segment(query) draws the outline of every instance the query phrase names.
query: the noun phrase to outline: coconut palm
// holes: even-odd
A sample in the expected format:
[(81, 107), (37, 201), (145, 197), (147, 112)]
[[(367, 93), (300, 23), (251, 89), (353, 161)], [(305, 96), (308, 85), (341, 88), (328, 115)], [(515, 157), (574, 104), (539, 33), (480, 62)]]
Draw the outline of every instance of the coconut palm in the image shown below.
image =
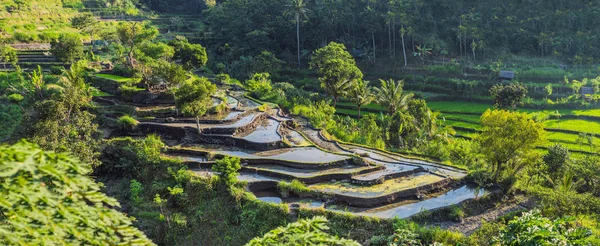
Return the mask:
[(403, 89), (404, 81), (396, 81), (392, 79), (385, 81), (380, 79), (381, 83), (381, 88), (374, 88), (376, 96), (376, 101), (380, 104), (386, 106), (390, 115), (394, 114), (399, 110), (404, 110), (407, 108), (408, 102), (414, 95), (411, 93), (404, 93)]
[(303, 18), (308, 18), (307, 15), (308, 9), (305, 8), (306, 4), (304, 0), (291, 0), (291, 2), (288, 6), (289, 10), (288, 8), (287, 14), (289, 15), (293, 15), (296, 23), (297, 45), (298, 65), (300, 68), (301, 64), (300, 40), (300, 23)]
[(370, 86), (369, 85), (370, 81), (364, 81), (360, 80), (355, 83), (349, 94), (350, 99), (357, 105), (358, 113), (358, 119), (362, 118), (361, 117), (361, 107), (370, 103), (374, 100), (374, 97)]

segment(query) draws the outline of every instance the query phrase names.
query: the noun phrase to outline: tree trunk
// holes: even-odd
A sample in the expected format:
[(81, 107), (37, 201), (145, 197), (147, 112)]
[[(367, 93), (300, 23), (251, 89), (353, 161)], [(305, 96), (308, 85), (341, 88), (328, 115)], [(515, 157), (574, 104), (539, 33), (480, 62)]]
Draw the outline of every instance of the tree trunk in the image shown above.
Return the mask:
[(460, 36), (458, 39), (458, 46), (459, 50), (458, 52), (462, 58), (462, 39)]
[(199, 135), (200, 133), (201, 135), (200, 122), (199, 124), (200, 118), (199, 116), (196, 116), (196, 123)]
[(403, 51), (404, 61), (404, 65), (406, 68), (407, 64), (407, 59), (406, 50), (404, 37), (404, 33), (401, 34), (402, 44)]
[(475, 41), (473, 38), (473, 42), (472, 45), (473, 45), (472, 49), (474, 60), (476, 60), (475, 47), (476, 49), (475, 45)]
[(373, 53), (373, 57), (375, 63), (376, 61), (376, 45), (374, 31), (372, 31), (372, 37)]
[(335, 109), (339, 96), (334, 96), (333, 99), (334, 100), (333, 102), (333, 106)]
[(388, 33), (389, 49), (389, 54), (391, 58), (392, 56), (392, 45), (391, 28), (391, 23), (388, 23)]
[(297, 46), (298, 64), (299, 69), (301, 66), (300, 47), (300, 22), (299, 24), (300, 19), (298, 15), (296, 18), (297, 28)]
[(358, 120), (362, 119), (361, 118), (361, 105), (357, 105), (358, 116)]
[(394, 19), (393, 22), (393, 26), (392, 30), (393, 34), (393, 57), (395, 57), (397, 52), (396, 51), (396, 42), (397, 44), (396, 39), (396, 19)]

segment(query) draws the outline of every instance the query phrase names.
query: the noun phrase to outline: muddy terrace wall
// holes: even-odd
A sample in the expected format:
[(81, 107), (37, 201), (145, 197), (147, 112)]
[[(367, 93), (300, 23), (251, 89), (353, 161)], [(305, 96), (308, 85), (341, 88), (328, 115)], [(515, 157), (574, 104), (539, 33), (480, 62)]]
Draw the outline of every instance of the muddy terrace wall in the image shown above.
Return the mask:
[(381, 184), (385, 182), (386, 180), (403, 177), (409, 176), (415, 174), (426, 171), (427, 170), (422, 167), (418, 167), (418, 168), (412, 170), (401, 172), (397, 172), (386, 175), (383, 176), (375, 180), (369, 181), (358, 180), (353, 178), (351, 178), (351, 183), (358, 185), (368, 186), (372, 185)]
[[(240, 158), (242, 162), (248, 165), (253, 165), (257, 166), (264, 165), (277, 165), (301, 169), (309, 168), (315, 170), (324, 170), (345, 165), (354, 165), (352, 158), (332, 162), (318, 163), (306, 163), (290, 161), (276, 159), (272, 159), (267, 157), (268, 158)], [(177, 154), (203, 156), (210, 156), (216, 159), (221, 159), (226, 155), (220, 154), (214, 154), (210, 152), (206, 151), (197, 150), (189, 149), (169, 149), (167, 153), (173, 154)]]
[[(137, 115), (141, 117), (155, 117), (157, 118), (143, 120), (145, 122), (162, 123), (183, 123), (196, 124), (196, 118), (176, 118), (181, 116), (181, 114), (177, 114), (177, 110), (170, 108), (168, 109), (160, 109), (148, 111), (138, 111)], [(212, 119), (200, 119), (199, 124), (227, 124), (235, 122), (239, 120), (244, 116), (248, 114), (244, 113), (237, 116), (231, 119), (224, 120)], [(232, 110), (227, 113), (236, 112), (246, 112), (248, 111)]]
[(446, 190), (452, 186), (456, 186), (457, 182), (455, 182), (451, 179), (445, 179), (434, 183), (413, 188), (404, 190), (381, 196), (368, 198), (348, 196), (339, 194), (328, 194), (335, 202), (357, 207), (366, 207), (364, 208), (375, 207), (390, 204), (396, 201), (409, 198), (417, 198), (417, 193), (430, 193), (434, 191), (439, 191)]
[(333, 173), (317, 175), (310, 177), (297, 177), (290, 175), (282, 173), (274, 172), (266, 170), (258, 169), (250, 167), (246, 167), (242, 168), (243, 172), (257, 174), (261, 175), (280, 179), (291, 180), (295, 179), (300, 181), (306, 184), (313, 184), (325, 182), (329, 182), (332, 180), (345, 180), (349, 179), (354, 175), (358, 175), (362, 174), (382, 170), (385, 168), (382, 166), (374, 166), (374, 167), (359, 171), (351, 173)]

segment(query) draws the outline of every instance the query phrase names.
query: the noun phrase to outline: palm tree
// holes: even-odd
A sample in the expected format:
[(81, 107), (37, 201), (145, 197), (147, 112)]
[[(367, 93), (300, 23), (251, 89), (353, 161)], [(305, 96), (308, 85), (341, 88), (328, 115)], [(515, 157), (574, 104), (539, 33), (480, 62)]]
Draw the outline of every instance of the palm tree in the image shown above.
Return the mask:
[(300, 22), (302, 18), (308, 18), (307, 15), (308, 9), (305, 8), (306, 4), (304, 0), (291, 0), (291, 2), (288, 6), (289, 9), (287, 13), (293, 15), (296, 23), (297, 44), (298, 64), (299, 68), (301, 66), (301, 62), (300, 41)]
[(432, 49), (427, 47), (426, 45), (422, 46), (421, 45), (417, 45), (416, 47), (417, 51), (416, 51), (412, 54), (416, 57), (419, 57), (422, 63), (423, 65), (424, 63), (424, 58), (432, 54)]
[(357, 105), (358, 113), (358, 119), (362, 118), (361, 117), (361, 107), (370, 103), (374, 100), (374, 97), (370, 87), (369, 86), (370, 81), (365, 81), (359, 80), (353, 87), (349, 94), (350, 97), (353, 102)]
[(413, 98), (414, 95), (411, 93), (404, 93), (403, 89), (404, 81), (399, 81), (397, 82), (391, 78), (388, 82), (380, 79), (381, 83), (381, 88), (374, 88), (376, 96), (376, 101), (380, 104), (385, 105), (388, 109), (388, 113), (391, 115), (395, 114), (398, 110), (402, 109), (406, 109), (409, 100)]

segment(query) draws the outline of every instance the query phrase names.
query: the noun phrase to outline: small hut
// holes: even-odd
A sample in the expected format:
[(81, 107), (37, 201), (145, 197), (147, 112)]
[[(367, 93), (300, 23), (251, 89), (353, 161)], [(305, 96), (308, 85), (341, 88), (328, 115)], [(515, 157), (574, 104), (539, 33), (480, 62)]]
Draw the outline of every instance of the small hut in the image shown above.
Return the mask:
[(500, 80), (509, 80), (509, 81), (514, 79), (515, 77), (515, 72), (511, 71), (506, 71), (502, 70), (504, 71), (500, 71), (498, 78)]

